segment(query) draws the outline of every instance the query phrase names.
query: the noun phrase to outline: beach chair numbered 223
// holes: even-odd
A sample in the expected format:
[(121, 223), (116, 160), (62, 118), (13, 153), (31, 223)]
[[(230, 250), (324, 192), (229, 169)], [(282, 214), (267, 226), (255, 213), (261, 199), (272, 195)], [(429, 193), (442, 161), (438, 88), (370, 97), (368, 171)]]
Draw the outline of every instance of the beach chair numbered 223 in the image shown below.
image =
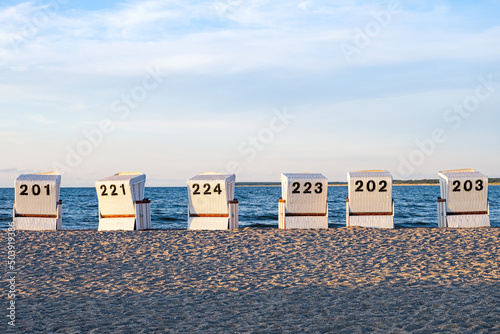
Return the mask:
[(278, 225), (280, 229), (295, 229), (328, 228), (328, 205), (327, 201), (328, 185), (328, 181), (326, 177), (321, 174), (315, 173), (283, 173), (281, 177), (282, 196), (279, 200)]

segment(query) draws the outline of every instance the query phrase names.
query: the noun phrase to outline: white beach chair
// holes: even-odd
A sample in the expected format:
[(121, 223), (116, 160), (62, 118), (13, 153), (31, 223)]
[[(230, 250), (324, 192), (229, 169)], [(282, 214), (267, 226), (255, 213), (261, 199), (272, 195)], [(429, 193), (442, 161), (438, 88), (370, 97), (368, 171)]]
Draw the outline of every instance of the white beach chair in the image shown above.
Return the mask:
[(328, 228), (328, 205), (327, 201), (328, 185), (328, 179), (321, 174), (315, 173), (283, 173), (281, 177), (282, 196), (279, 200), (279, 217), (278, 224), (280, 229), (300, 229), (323, 228)]
[(376, 228), (394, 228), (394, 201), (392, 195), (392, 176), (388, 171), (382, 170), (369, 170), (365, 171), (360, 171), (350, 172), (347, 174), (348, 182), (348, 197), (346, 200), (346, 223), (347, 227), (354, 226), (358, 226)]
[(188, 229), (195, 230), (219, 230), (236, 229), (239, 227), (238, 216), (238, 201), (234, 199), (235, 187), (235, 174), (225, 174), (209, 172), (197, 175), (187, 181), (188, 195), (189, 199), (188, 210)]
[(49, 173), (29, 174), (24, 174), (19, 176), (15, 182), (15, 199), (13, 211), (13, 219), (16, 229), (21, 230), (60, 230), (62, 227), (62, 202), (60, 199), (60, 193), (61, 175), (57, 172), (47, 172)]
[(439, 176), (441, 196), (438, 199), (438, 226), (459, 228), (464, 227), (477, 227), (490, 226), (488, 195), (488, 177), (485, 175), (473, 169), (462, 169), (460, 170), (451, 170), (439, 172)]
[(110, 230), (142, 230), (151, 228), (151, 214), (150, 201), (145, 198), (145, 189), (146, 175), (142, 173), (119, 173), (96, 182), (96, 187), (99, 204), (99, 231)]

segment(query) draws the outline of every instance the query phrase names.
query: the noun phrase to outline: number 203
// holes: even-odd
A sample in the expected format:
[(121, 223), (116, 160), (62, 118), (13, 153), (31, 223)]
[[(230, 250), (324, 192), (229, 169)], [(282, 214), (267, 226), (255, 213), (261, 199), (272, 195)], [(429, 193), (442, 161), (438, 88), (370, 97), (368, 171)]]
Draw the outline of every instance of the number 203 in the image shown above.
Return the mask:
[[(470, 180), (466, 180), (463, 184), (463, 188), (465, 192), (469, 192), (472, 191), (473, 187), (473, 182)], [(460, 180), (456, 180), (452, 182), (453, 188), (453, 192), (461, 192), (461, 185), (462, 185)], [(476, 180), (475, 185), (475, 190), (478, 191), (482, 191), (484, 188), (484, 184), (483, 180)]]

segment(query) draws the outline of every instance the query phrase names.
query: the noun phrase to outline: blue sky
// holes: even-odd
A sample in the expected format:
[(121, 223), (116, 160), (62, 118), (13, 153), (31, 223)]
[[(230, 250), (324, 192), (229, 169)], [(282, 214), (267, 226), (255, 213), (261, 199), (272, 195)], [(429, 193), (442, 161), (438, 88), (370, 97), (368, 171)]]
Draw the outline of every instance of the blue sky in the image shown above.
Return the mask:
[(184, 186), (187, 178), (204, 171), (236, 172), (238, 181), (279, 181), (280, 172), (321, 172), (332, 181), (345, 181), (347, 171), (363, 169), (389, 169), (396, 179), (435, 178), (440, 169), (475, 168), (492, 177), (500, 177), (499, 127), (500, 121), (500, 0), (472, 2), (460, 1), (258, 1), (84, 1), (50, 0), (45, 1), (3, 1), (0, 7), (0, 187), (11, 187), (18, 174), (59, 169), (63, 174), (63, 186), (92, 186), (96, 180), (117, 172), (140, 171), (148, 175), (148, 186)]

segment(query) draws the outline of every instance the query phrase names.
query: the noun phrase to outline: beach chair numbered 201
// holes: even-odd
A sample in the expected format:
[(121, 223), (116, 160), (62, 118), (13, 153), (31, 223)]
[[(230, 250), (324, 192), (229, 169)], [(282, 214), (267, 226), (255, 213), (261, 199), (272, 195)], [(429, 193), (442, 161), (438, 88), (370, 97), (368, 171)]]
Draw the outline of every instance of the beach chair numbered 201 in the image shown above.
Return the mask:
[(57, 172), (47, 172), (49, 173), (31, 174), (24, 174), (19, 176), (15, 182), (15, 199), (13, 213), (13, 218), (16, 229), (21, 230), (60, 230), (62, 227), (62, 202), (60, 198), (61, 175)]

